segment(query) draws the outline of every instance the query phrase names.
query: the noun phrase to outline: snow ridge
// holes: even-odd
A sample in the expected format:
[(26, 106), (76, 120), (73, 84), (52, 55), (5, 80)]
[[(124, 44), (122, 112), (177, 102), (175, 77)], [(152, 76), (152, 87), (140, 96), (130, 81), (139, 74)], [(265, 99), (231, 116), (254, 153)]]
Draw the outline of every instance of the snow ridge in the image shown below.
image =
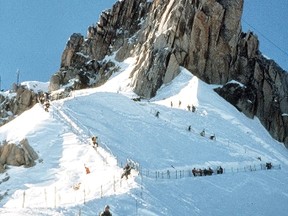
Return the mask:
[[(128, 86), (123, 85), (129, 77), (126, 70), (131, 70), (131, 65), (125, 65), (120, 73), (116, 74), (102, 87), (74, 92), (70, 98), (52, 102), (49, 112), (45, 112), (41, 106), (37, 105), (14, 120), (0, 128), (0, 139), (16, 141), (26, 137), (42, 159), (35, 166), (29, 169), (21, 167), (10, 167), (7, 171), (10, 179), (0, 184), (1, 197), (0, 206), (0, 215), (97, 215), (105, 204), (110, 204), (113, 215), (177, 215), (180, 211), (185, 215), (268, 215), (286, 215), (288, 208), (286, 204), (288, 200), (287, 176), (288, 158), (287, 149), (271, 137), (257, 119), (248, 119), (215, 93), (212, 85), (207, 85), (183, 68), (174, 81), (162, 87), (154, 99), (135, 101), (131, 99), (135, 97)], [(210, 167), (215, 170), (220, 165), (226, 170), (223, 175), (193, 177), (191, 171), (194, 167), (203, 169)], [(128, 179), (121, 179), (122, 168), (128, 158), (139, 164), (139, 176), (135, 170)], [(91, 146), (90, 141), (92, 135), (98, 136), (100, 141), (97, 151)], [(271, 161), (274, 169), (267, 170), (262, 166)], [(195, 105), (196, 112), (188, 111), (187, 105)], [(90, 174), (85, 174), (85, 166), (90, 169)], [(217, 140), (211, 140), (210, 135), (215, 135)], [(205, 137), (199, 134), (205, 128)], [(159, 117), (154, 116), (159, 111)], [(187, 126), (191, 126), (190, 132)]]

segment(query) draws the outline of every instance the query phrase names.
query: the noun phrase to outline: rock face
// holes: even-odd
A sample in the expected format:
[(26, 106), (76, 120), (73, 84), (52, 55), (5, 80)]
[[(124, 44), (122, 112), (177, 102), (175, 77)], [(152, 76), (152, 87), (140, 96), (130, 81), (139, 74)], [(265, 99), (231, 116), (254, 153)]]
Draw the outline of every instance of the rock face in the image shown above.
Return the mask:
[(250, 61), (248, 65), (243, 66), (241, 76), (237, 79), (242, 81), (246, 85), (242, 86), (238, 84), (227, 84), (220, 88), (216, 89), (216, 92), (232, 104), (239, 110), (251, 118), (257, 116), (265, 127), (273, 137), (283, 143), (288, 147), (288, 79), (287, 72), (283, 71), (274, 61), (268, 60), (260, 56)]
[(161, 1), (154, 0), (152, 7), (139, 35), (139, 42), (134, 50), (135, 55), (139, 55), (133, 75), (133, 84), (135, 92), (141, 96), (150, 98), (154, 96), (161, 85), (170, 81), (178, 74), (179, 66), (183, 66), (207, 83), (220, 84), (225, 84), (229, 81), (235, 80), (241, 83), (244, 87), (237, 86), (230, 84), (216, 91), (250, 118), (257, 116), (273, 137), (288, 146), (288, 74), (279, 67), (273, 61), (265, 59), (259, 51), (259, 43), (257, 37), (250, 32), (242, 34), (241, 27), (241, 18), (243, 7), (243, 0), (179, 0)]
[[(57, 73), (52, 76), (50, 82), (49, 90), (52, 91), (56, 90), (72, 81), (73, 81), (72, 88), (75, 89), (98, 86), (104, 83), (117, 69), (113, 63), (102, 59), (106, 56), (119, 49), (117, 60), (123, 60), (130, 55), (129, 51), (132, 47), (129, 43), (129, 38), (141, 28), (140, 21), (146, 17), (150, 3), (148, 3), (144, 0), (135, 0), (133, 1), (117, 1), (112, 9), (106, 11), (101, 14), (99, 22), (94, 26), (89, 26), (86, 39), (85, 37), (78, 33), (72, 34), (66, 45), (66, 47), (62, 55), (60, 69)], [(124, 51), (120, 51), (122, 47), (125, 47)]]
[[(288, 83), (287, 72), (283, 71), (276, 63), (263, 57), (259, 50), (259, 43), (257, 37), (251, 32), (243, 33), (241, 29), (241, 19), (243, 8), (243, 0), (156, 0), (152, 1), (140, 0), (125, 0), (116, 2), (111, 10), (103, 12), (98, 23), (94, 26), (89, 26), (86, 38), (79, 34), (73, 34), (67, 44), (62, 56), (60, 70), (51, 77), (50, 90), (55, 90), (74, 79), (73, 89), (100, 85), (106, 81), (117, 68), (103, 58), (117, 50), (116, 59), (122, 61), (130, 56), (135, 56), (137, 60), (134, 69), (131, 74), (131, 81), (130, 85), (139, 96), (149, 98), (154, 96), (161, 85), (170, 82), (179, 72), (179, 65), (186, 68), (207, 83), (226, 85), (221, 89), (217, 89), (217, 92), (229, 101), (241, 111), (251, 118), (257, 116), (273, 137), (288, 146)], [(242, 84), (229, 83), (232, 79)]]
[(4, 144), (0, 146), (0, 164), (3, 169), (4, 164), (16, 166), (20, 166), (24, 165), (26, 167), (30, 167), (35, 165), (35, 160), (39, 158), (37, 154), (29, 144), (27, 139), (25, 139), (20, 142), (20, 145), (10, 144), (6, 142), (2, 143)]
[(225, 0), (220, 1), (212, 0), (173, 0), (169, 1), (154, 1), (151, 11), (144, 25), (136, 51), (139, 56), (133, 79), (133, 84), (137, 93), (145, 97), (153, 97), (160, 86), (164, 83), (171, 81), (179, 72), (179, 66), (183, 66), (208, 83), (226, 83), (230, 77), (230, 66), (237, 57), (238, 38), (241, 33), (240, 21), (243, 7), (243, 0), (237, 0), (233, 1)]
[(0, 126), (3, 125), (13, 119), (15, 115), (20, 115), (20, 114), (34, 106), (37, 102), (38, 93), (33, 92), (33, 91), (28, 89), (26, 86), (20, 86), (22, 85), (18, 86), (15, 86), (13, 92), (8, 95), (0, 93)]

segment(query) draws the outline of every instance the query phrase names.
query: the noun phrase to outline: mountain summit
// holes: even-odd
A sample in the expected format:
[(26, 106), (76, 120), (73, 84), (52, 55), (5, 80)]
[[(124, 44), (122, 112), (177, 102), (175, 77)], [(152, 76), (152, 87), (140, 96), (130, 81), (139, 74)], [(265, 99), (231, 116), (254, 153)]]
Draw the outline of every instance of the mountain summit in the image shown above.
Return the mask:
[[(146, 98), (150, 98), (154, 96), (161, 85), (169, 82), (180, 73), (179, 66), (184, 67), (207, 83), (225, 85), (221, 88), (217, 88), (217, 92), (231, 103), (240, 111), (250, 118), (258, 117), (262, 123), (274, 138), (288, 145), (288, 75), (272, 60), (267, 59), (259, 52), (259, 42), (256, 35), (251, 32), (245, 33), (241, 32), (241, 18), (243, 7), (243, 0), (232, 1), (228, 0), (174, 0), (166, 1), (125, 0), (116, 2), (112, 9), (103, 12), (98, 23), (94, 26), (89, 26), (86, 38), (80, 34), (72, 34), (62, 55), (61, 68), (51, 79), (50, 90), (55, 90), (76, 78), (74, 89), (85, 88), (91, 86), (98, 86), (102, 84), (117, 70), (112, 62), (107, 61), (104, 57), (117, 51), (115, 57), (119, 62), (132, 56), (138, 57), (131, 75), (132, 79), (130, 85), (139, 96)], [(239, 82), (230, 84), (233, 80)]]
[[(29, 82), (16, 85), (12, 95), (7, 92), (0, 95), (1, 104), (6, 106), (3, 110), (9, 122), (0, 127), (0, 139), (3, 143), (0, 149), (0, 171), (5, 172), (0, 177), (0, 215), (39, 216), (98, 215), (108, 203), (113, 215), (141, 215), (146, 216), (165, 215), (232, 216), (255, 215), (267, 216), (274, 215), (284, 216), (288, 213), (288, 189), (287, 184), (288, 150), (270, 135), (287, 144), (287, 99), (287, 74), (272, 61), (264, 58), (259, 51), (257, 38), (252, 32), (242, 33), (240, 19), (242, 13), (243, 1), (213, 0), (148, 1), (140, 0), (118, 0), (112, 9), (103, 12), (98, 23), (88, 28), (86, 38), (78, 33), (72, 34), (63, 52), (59, 71), (51, 77), (50, 83)], [(31, 168), (16, 167), (13, 159), (20, 161), (16, 151), (21, 151), (31, 164)], [(22, 139), (29, 141), (29, 146), (23, 149)], [(261, 123), (267, 126), (270, 134), (262, 127)], [(10, 121), (12, 115), (23, 113)]]

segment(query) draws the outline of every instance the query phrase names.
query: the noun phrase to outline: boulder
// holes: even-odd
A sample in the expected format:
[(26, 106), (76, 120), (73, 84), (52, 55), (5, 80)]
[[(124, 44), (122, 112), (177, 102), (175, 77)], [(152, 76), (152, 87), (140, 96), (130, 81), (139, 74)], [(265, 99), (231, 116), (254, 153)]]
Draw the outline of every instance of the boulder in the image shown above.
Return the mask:
[(0, 163), (3, 167), (5, 164), (15, 166), (20, 166), (24, 165), (26, 167), (30, 167), (35, 165), (35, 160), (39, 158), (37, 154), (29, 144), (27, 139), (23, 139), (25, 140), (20, 141), (20, 146), (12, 143), (3, 142), (3, 143), (0, 147)]

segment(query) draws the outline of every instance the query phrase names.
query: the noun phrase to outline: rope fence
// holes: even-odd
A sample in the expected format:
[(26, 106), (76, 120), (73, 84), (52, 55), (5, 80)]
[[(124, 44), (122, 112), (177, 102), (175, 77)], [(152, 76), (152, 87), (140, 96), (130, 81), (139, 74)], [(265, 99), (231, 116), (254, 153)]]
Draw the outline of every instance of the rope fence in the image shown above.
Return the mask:
[[(155, 170), (151, 170), (145, 169), (146, 170), (141, 169), (139, 170), (139, 174), (141, 177), (145, 177), (153, 179), (180, 179), (190, 177), (194, 177), (192, 170), (194, 168), (188, 169), (170, 169), (170, 168), (166, 170), (158, 170), (160, 171)], [(223, 168), (223, 173), (221, 173), (222, 174), (236, 173), (243, 172), (251, 172), (255, 171), (268, 170), (273, 169), (278, 170), (282, 169), (280, 164), (274, 165), (270, 168), (265, 167), (268, 165), (264, 164), (259, 164), (257, 165), (250, 165), (242, 167), (235, 167)], [(219, 175), (221, 174), (217, 173), (217, 169), (218, 168), (214, 169), (212, 174), (204, 174), (205, 169), (201, 169), (203, 172), (200, 174), (196, 177), (200, 176)], [(199, 171), (200, 169), (196, 169)]]
[(28, 188), (30, 189), (15, 192), (14, 197), (18, 197), (21, 201), (19, 204), (19, 208), (30, 208), (34, 207), (41, 208), (55, 208), (60, 207), (66, 205), (85, 205), (89, 200), (97, 198), (100, 199), (106, 196), (114, 195), (118, 192), (122, 191), (123, 187), (128, 187), (129, 186), (126, 180), (127, 179), (123, 179), (114, 177), (113, 179), (106, 183), (99, 186), (96, 190), (94, 184), (85, 184), (77, 185), (79, 184), (72, 185), (70, 189), (66, 190), (65, 191), (57, 186), (57, 184), (47, 187), (40, 188), (36, 187)]

